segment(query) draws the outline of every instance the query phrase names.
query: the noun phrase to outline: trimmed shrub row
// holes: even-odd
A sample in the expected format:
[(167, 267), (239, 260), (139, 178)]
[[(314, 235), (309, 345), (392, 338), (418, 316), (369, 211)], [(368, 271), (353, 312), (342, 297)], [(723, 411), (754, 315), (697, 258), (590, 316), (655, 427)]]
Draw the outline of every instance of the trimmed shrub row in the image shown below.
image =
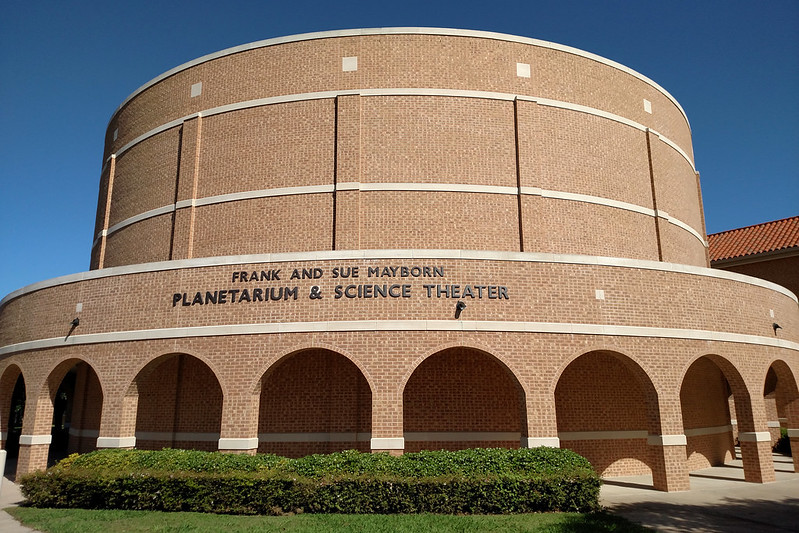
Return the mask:
[(599, 478), (584, 458), (567, 450), (539, 448), (530, 450), (484, 449), (414, 453), (396, 457), (352, 451), (290, 459), (269, 455), (252, 456), (176, 450), (164, 450), (159, 452), (107, 450), (80, 456), (71, 456), (49, 470), (28, 475), (21, 480), (22, 489), (30, 505), (41, 507), (186, 511), (240, 514), (280, 514), (289, 512), (336, 513), (469, 513), (490, 514), (553, 511), (590, 511), (598, 509)]

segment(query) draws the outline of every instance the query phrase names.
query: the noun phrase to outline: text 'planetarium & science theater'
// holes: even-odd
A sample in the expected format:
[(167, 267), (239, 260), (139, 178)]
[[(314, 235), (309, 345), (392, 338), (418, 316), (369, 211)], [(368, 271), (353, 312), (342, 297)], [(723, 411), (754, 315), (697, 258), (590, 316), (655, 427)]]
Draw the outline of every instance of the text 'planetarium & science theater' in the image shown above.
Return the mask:
[(272, 39), (217, 52), (172, 69), (139, 88), (118, 107), (107, 128), (90, 270), (19, 288), (0, 301), (0, 426), (4, 446), (17, 455), (17, 474), (40, 469), (60, 454), (104, 448), (182, 448), (295, 456), (349, 449), (397, 454), (426, 449), (555, 446), (582, 453), (604, 476), (650, 474), (657, 490), (688, 490), (690, 472), (733, 459), (739, 442), (746, 481), (774, 481), (771, 447), (782, 425), (799, 450), (799, 308), (795, 294), (773, 282), (710, 268), (701, 197), (688, 120), (678, 102), (655, 82), (621, 64), (567, 46), (496, 33), (447, 29), (393, 28), (323, 32)]

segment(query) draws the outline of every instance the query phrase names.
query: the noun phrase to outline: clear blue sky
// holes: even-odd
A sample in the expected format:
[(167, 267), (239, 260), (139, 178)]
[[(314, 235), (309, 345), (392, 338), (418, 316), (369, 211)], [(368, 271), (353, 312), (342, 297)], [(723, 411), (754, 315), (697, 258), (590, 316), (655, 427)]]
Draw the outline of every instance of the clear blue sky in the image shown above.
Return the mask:
[(488, 30), (548, 40), (589, 51), (624, 64), (653, 79), (673, 95), (685, 109), (692, 126), (696, 164), (701, 176), (708, 232), (715, 232), (799, 214), (799, 0), (568, 1), (401, 1), (203, 1), (187, 2), (31, 1), (5, 0), (0, 12), (0, 296), (33, 282), (88, 269), (105, 128), (111, 113), (133, 90), (166, 70), (210, 52), (266, 38), (321, 30), (390, 26), (428, 26)]

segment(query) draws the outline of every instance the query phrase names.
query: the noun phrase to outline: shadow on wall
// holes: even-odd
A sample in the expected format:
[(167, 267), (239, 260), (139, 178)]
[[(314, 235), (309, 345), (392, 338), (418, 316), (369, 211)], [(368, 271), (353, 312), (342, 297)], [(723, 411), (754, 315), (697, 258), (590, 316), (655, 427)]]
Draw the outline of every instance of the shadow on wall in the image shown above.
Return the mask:
[(727, 498), (713, 505), (691, 505), (680, 501), (670, 502), (642, 502), (613, 505), (611, 511), (628, 519), (658, 530), (720, 532), (729, 533), (733, 532), (774, 531), (799, 531), (799, 524), (795, 521), (799, 510), (799, 498), (787, 498), (781, 501)]

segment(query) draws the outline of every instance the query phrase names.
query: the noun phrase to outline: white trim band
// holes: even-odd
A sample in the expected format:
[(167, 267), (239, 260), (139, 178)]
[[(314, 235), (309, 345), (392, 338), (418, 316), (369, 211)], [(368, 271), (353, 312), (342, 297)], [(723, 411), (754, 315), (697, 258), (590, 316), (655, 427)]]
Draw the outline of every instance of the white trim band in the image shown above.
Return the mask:
[(0, 347), (0, 356), (22, 351), (58, 347), (62, 346), (164, 339), (244, 335), (304, 333), (372, 331), (469, 331), (614, 336), (716, 341), (778, 347), (799, 351), (799, 343), (777, 338), (714, 331), (671, 328), (562, 323), (448, 320), (344, 320), (338, 321), (271, 323), (240, 324), (135, 330), (78, 335), (73, 335), (66, 339), (61, 337), (24, 342)]
[(628, 431), (593, 431), (571, 432), (559, 432), (558, 436), (561, 441), (592, 440), (607, 440), (630, 439), (640, 439), (647, 438), (648, 434), (647, 430), (630, 430)]
[(396, 438), (370, 438), (370, 448), (373, 450), (404, 450), (405, 445), (404, 442), (404, 438), (400, 437)]
[(6, 440), (8, 436), (8, 432), (6, 431), (0, 431), (0, 440)]
[(733, 427), (731, 423), (730, 425), (721, 426), (687, 429), (684, 430), (685, 435), (689, 437), (711, 435), (729, 433), (733, 431)]
[(190, 114), (170, 121), (141, 134), (121, 147), (107, 158), (106, 163), (110, 158), (120, 156), (125, 152), (148, 138), (179, 126), (185, 122), (201, 116), (206, 117), (229, 112), (277, 104), (307, 101), (354, 95), (363, 97), (388, 96), (427, 96), (461, 98), (474, 98), (504, 101), (522, 100), (537, 103), (541, 105), (587, 114), (614, 121), (645, 132), (650, 131), (663, 142), (677, 151), (696, 173), (695, 164), (683, 149), (671, 140), (639, 123), (603, 110), (569, 102), (548, 99), (539, 97), (488, 91), (453, 89), (408, 88), (381, 88), (377, 89), (345, 90), (323, 91), (276, 96), (232, 103)]
[(766, 431), (764, 432), (742, 432), (738, 434), (738, 440), (741, 442), (762, 442), (771, 441), (771, 436), (770, 432)]
[(249, 450), (258, 448), (259, 440), (258, 438), (220, 438), (218, 441), (218, 450)]
[(152, 441), (187, 441), (210, 442), (218, 442), (220, 435), (219, 433), (182, 432), (141, 432), (137, 431), (135, 434), (137, 440)]
[(453, 183), (387, 182), (372, 183), (354, 182), (345, 182), (340, 184), (288, 187), (239, 192), (197, 199), (185, 200), (145, 212), (121, 221), (98, 234), (92, 246), (98, 245), (103, 235), (109, 235), (132, 224), (154, 217), (171, 213), (177, 209), (206, 206), (227, 202), (294, 195), (329, 193), (338, 191), (380, 192), (391, 191), (476, 193), (480, 194), (525, 195), (539, 196), (543, 198), (582, 202), (625, 210), (653, 217), (659, 217), (692, 234), (707, 248), (708, 244), (701, 233), (685, 223), (669, 215), (665, 211), (656, 210), (617, 200), (584, 194), (542, 189), (535, 187), (511, 187)]
[(680, 434), (676, 434), (672, 435), (647, 435), (647, 444), (655, 446), (687, 446), (687, 440), (686, 435)]
[(133, 448), (136, 444), (136, 437), (131, 436), (129, 437), (98, 437), (96, 445), (97, 448)]
[(667, 98), (678, 108), (690, 130), (690, 125), (686, 113), (674, 97), (658, 84), (649, 78), (626, 66), (595, 54), (572, 47), (542, 40), (495, 32), (446, 28), (424, 27), (392, 27), (390, 28), (365, 28), (316, 32), (285, 36), (248, 43), (215, 52), (195, 59), (173, 68), (154, 78), (137, 89), (124, 100), (111, 115), (109, 125), (121, 109), (136, 96), (153, 85), (177, 73), (203, 63), (241, 52), (266, 47), (295, 42), (331, 38), (376, 35), (435, 35), (489, 39), (522, 44), (559, 51), (585, 58), (624, 72), (653, 87)]
[(298, 432), (296, 433), (259, 433), (258, 438), (259, 442), (282, 443), (309, 442), (368, 442), (372, 435), (368, 432)]
[(560, 439), (557, 437), (521, 437), (521, 447), (526, 448), (549, 447), (556, 448), (560, 448)]
[(799, 429), (787, 429), (787, 436), (790, 438), (799, 438)]
[(52, 435), (49, 434), (45, 435), (26, 435), (24, 434), (19, 436), (19, 445), (47, 445), (51, 444), (52, 440)]
[(479, 441), (493, 442), (506, 441), (512, 441), (519, 442), (522, 435), (518, 432), (404, 432), (404, 438), (406, 442), (437, 441), (451, 441), (456, 442)]
[(778, 420), (776, 421), (767, 421), (767, 427), (772, 428), (780, 428), (780, 421)]

